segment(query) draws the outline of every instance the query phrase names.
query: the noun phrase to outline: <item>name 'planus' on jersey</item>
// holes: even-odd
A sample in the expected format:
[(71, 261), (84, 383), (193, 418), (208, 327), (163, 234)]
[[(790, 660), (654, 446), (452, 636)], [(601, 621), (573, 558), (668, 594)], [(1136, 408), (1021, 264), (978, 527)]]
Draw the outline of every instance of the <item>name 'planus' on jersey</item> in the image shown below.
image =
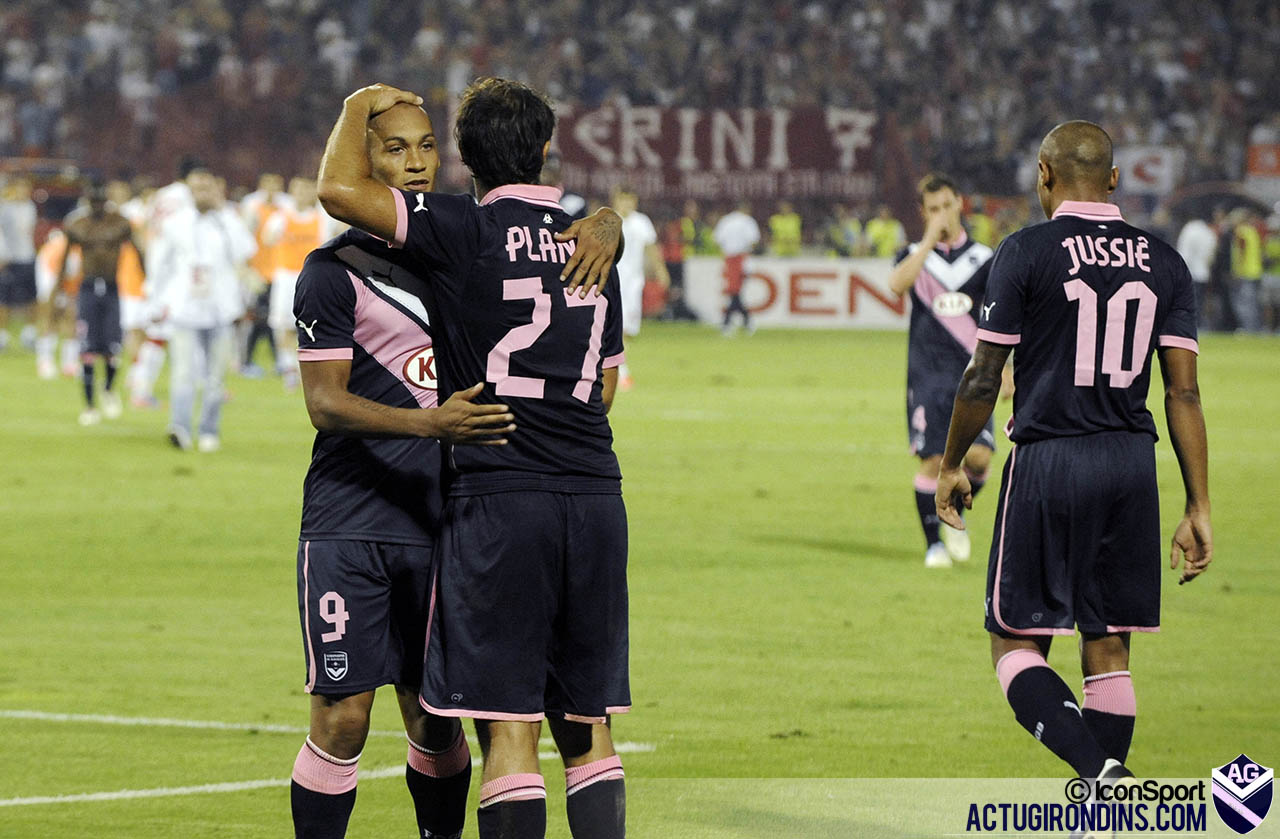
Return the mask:
[(426, 194), (393, 190), (399, 219), (393, 247), (402, 247), (430, 289), (441, 403), (453, 392), (483, 381), (485, 385), (478, 402), (509, 404), (517, 427), (504, 446), (458, 446), (451, 449), (451, 464), (457, 473), (449, 493), (463, 495), (509, 490), (541, 490), (619, 494), (621, 477), (601, 393), (603, 368), (619, 365), (623, 359), (619, 286), (614, 269), (602, 295), (568, 295), (559, 276), (576, 243), (554, 241), (554, 234), (567, 228), (573, 219), (558, 205), (558, 188), (515, 184), (491, 190), (478, 205), (470, 196)]
[(1146, 406), (1153, 350), (1158, 346), (1198, 351), (1194, 297), (1189, 271), (1177, 251), (1156, 237), (1125, 222), (1118, 208), (1108, 203), (1064, 201), (1050, 220), (1007, 236), (993, 258), (977, 336), (981, 341), (1014, 346), (1015, 393), (1012, 438), (1016, 443), (1114, 430), (1145, 432), (1156, 438), (1156, 425)]

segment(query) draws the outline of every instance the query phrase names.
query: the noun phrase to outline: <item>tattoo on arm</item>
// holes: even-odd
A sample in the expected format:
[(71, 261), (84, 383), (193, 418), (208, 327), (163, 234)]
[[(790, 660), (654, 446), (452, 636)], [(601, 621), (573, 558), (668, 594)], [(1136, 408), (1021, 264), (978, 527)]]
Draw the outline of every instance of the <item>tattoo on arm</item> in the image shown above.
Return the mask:
[(999, 395), (1002, 382), (1002, 371), (1010, 351), (1008, 347), (979, 342), (970, 366), (963, 376), (957, 392), (957, 399), (994, 403)]

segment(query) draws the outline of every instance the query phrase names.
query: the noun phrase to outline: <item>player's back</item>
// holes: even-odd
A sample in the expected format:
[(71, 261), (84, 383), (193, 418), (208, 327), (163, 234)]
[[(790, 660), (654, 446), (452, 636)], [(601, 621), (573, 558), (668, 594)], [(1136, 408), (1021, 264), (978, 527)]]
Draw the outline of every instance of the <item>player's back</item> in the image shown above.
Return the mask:
[(601, 370), (619, 360), (622, 352), (620, 300), (616, 270), (601, 296), (568, 294), (559, 276), (575, 244), (555, 242), (554, 234), (568, 228), (572, 218), (555, 201), (560, 191), (548, 187), (518, 186), (495, 189), (477, 206), (469, 197), (398, 193), (407, 201), (407, 251), (425, 262), (424, 273), (429, 275), (442, 398), (483, 380), (485, 389), (477, 401), (510, 405), (518, 428), (501, 447), (460, 446), (453, 449), (452, 462), (460, 474), (453, 488), (455, 494), (513, 489), (616, 492), (620, 476), (602, 396)]
[(1125, 223), (1115, 205), (1065, 201), (1051, 220), (1010, 235), (1000, 247), (992, 264), (977, 337), (990, 342), (1016, 346), (1014, 361), (1015, 385), (1013, 439), (1017, 442), (1114, 430), (1139, 431), (1156, 436), (1155, 424), (1146, 406), (1153, 348), (1160, 345), (1196, 350), (1194, 297), (1188, 270), (1175, 250), (1156, 237)]

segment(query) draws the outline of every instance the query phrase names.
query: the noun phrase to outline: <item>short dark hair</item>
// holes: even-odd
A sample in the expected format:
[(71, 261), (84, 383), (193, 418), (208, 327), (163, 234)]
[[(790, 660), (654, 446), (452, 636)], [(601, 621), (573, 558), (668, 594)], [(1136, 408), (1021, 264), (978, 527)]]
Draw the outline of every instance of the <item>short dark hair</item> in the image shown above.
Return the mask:
[(208, 168), (204, 161), (200, 158), (193, 155), (187, 155), (182, 158), (178, 167), (178, 180), (183, 181), (194, 171), (207, 170)]
[(525, 84), (500, 78), (486, 77), (475, 80), (463, 93), (455, 124), (455, 137), (462, 160), (479, 182), (491, 188), (508, 184), (537, 184), (543, 164), (543, 147), (551, 138), (556, 119), (547, 97)]
[(950, 190), (958, 196), (960, 192), (953, 180), (944, 174), (933, 172), (924, 176), (917, 184), (918, 196), (922, 204), (926, 195), (937, 192), (945, 188)]

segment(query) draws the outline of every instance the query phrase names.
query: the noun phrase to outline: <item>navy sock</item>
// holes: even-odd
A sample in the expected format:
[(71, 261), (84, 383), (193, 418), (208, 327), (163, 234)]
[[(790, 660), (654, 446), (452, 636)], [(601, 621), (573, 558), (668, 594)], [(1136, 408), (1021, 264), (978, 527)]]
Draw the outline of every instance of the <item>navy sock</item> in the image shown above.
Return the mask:
[(544, 839), (546, 830), (546, 797), (545, 784), (541, 775), (536, 773), (519, 773), (499, 777), (481, 785), (480, 805), (477, 815), (477, 825), (480, 839)]
[(511, 800), (482, 807), (478, 810), (477, 823), (480, 839), (544, 839), (546, 830), (546, 802), (545, 797), (523, 800)]
[(927, 547), (940, 542), (940, 521), (938, 517), (935, 498), (935, 493), (916, 489), (915, 494), (917, 509), (926, 541)]
[(343, 839), (356, 798), (355, 788), (341, 794), (325, 794), (308, 789), (292, 780), (291, 785), (291, 806), (296, 839)]
[(1125, 763), (1135, 727), (1136, 709), (1136, 697), (1130, 672), (1124, 670), (1090, 676), (1084, 679), (1084, 695), (1083, 718), (1096, 739), (1110, 757)]
[(91, 361), (83, 363), (82, 368), (82, 383), (87, 406), (91, 409), (94, 407), (94, 363)]
[(1005, 694), (1018, 722), (1056, 755), (1071, 765), (1079, 777), (1096, 778), (1109, 756), (1090, 731), (1083, 718), (1076, 698), (1065, 682), (1049, 667), (1040, 653), (1029, 649), (1021, 649), (1006, 654), (997, 665), (997, 674), (1005, 688)]
[(582, 766), (567, 768), (566, 773), (566, 808), (571, 834), (577, 839), (625, 839), (625, 782), (621, 760), (615, 755)]
[(117, 364), (115, 358), (111, 358), (106, 361), (106, 374), (104, 387), (104, 391), (111, 392), (117, 372)]
[(328, 754), (314, 744), (308, 736), (295, 761), (291, 785), (291, 807), (296, 839), (343, 839), (356, 797), (357, 770), (359, 758), (340, 759)]
[(1113, 758), (1123, 763), (1127, 760), (1135, 725), (1135, 717), (1098, 711), (1086, 707), (1081, 714), (1089, 730), (1109, 758)]
[(471, 776), (471, 755), (463, 734), (460, 729), (452, 746), (440, 752), (428, 751), (410, 741), (406, 769), (406, 783), (414, 803), (420, 839), (459, 839), (465, 823), (466, 806)]

